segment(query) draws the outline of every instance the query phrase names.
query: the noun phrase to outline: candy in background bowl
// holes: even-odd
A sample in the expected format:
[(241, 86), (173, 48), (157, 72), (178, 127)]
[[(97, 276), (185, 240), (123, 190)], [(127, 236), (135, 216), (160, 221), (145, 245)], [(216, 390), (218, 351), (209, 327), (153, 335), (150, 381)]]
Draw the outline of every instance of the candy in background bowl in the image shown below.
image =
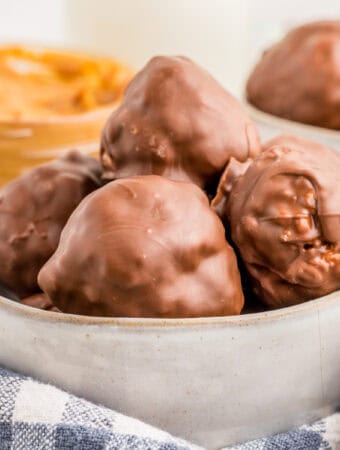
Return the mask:
[(339, 353), (340, 331), (340, 295), (339, 291), (325, 297), (296, 306), (274, 311), (240, 316), (194, 319), (156, 319), (100, 318), (68, 315), (37, 310), (0, 297), (0, 364), (58, 386), (71, 392), (143, 420), (210, 449), (214, 449), (282, 431), (329, 414), (340, 404), (340, 362)]

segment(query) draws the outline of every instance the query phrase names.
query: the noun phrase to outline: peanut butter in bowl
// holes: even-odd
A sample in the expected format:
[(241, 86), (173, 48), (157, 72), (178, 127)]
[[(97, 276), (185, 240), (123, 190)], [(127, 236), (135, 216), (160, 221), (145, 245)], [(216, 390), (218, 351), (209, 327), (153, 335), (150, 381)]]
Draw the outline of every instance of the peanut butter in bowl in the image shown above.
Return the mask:
[(0, 185), (16, 176), (24, 169), (55, 156), (69, 147), (82, 147), (88, 151), (96, 148), (102, 126), (110, 113), (119, 102), (133, 72), (125, 65), (112, 59), (81, 54), (75, 52), (11, 46), (0, 47), (0, 154), (1, 158), (0, 177)]

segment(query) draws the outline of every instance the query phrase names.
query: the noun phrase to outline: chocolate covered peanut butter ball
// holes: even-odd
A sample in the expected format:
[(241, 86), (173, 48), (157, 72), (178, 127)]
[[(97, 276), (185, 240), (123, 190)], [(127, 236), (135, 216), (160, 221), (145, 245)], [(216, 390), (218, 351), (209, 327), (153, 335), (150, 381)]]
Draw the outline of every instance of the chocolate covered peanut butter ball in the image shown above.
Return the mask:
[(256, 155), (260, 149), (257, 130), (237, 100), (228, 92), (207, 72), (186, 57), (172, 57), (160, 56), (152, 59), (135, 77), (128, 87), (120, 107), (114, 111), (104, 127), (101, 143), (101, 158), (104, 169), (104, 176), (109, 179), (117, 179), (130, 176), (156, 174), (175, 180), (191, 181), (208, 191), (215, 190), (220, 175), (231, 157), (243, 162)]
[(261, 154), (238, 180), (232, 190), (224, 212), (230, 222), (232, 238), (240, 253), (253, 281), (255, 292), (269, 307), (282, 307), (296, 304), (325, 295), (340, 288), (340, 157), (336, 152), (319, 144), (290, 136), (280, 136), (266, 144)]
[(192, 183), (172, 181), (162, 177), (153, 175), (127, 178), (114, 181), (87, 197), (72, 215), (63, 231), (58, 249), (39, 274), (39, 285), (62, 312), (99, 316), (144, 317), (158, 317), (165, 318), (215, 316), (239, 314), (243, 305), (243, 297), (238, 269), (234, 252), (226, 241), (222, 223), (209, 206), (208, 199), (202, 190)]
[(247, 95), (250, 102), (263, 111), (285, 118), (300, 122), (333, 129), (340, 129), (340, 21), (324, 21), (305, 25), (292, 30), (286, 37), (264, 53), (261, 59), (250, 76), (247, 87)]
[(101, 167), (97, 159), (74, 152), (70, 152), (65, 157), (36, 167), (3, 187), (0, 191), (0, 283), (22, 298), (38, 292), (37, 276), (40, 269), (57, 248), (61, 231), (70, 215), (85, 196), (100, 186)]

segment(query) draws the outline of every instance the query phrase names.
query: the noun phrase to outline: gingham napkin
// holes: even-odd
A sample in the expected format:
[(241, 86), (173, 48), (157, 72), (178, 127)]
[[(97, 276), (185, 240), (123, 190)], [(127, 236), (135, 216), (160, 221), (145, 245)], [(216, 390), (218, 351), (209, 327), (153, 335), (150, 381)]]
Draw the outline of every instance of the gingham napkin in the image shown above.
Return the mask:
[(44, 384), (0, 368), (0, 450), (109, 450), (113, 449), (126, 450), (130, 449), (145, 450), (197, 450), (200, 448), (173, 437), (167, 433), (103, 407), (98, 406), (60, 390), (50, 385)]
[(279, 434), (266, 438), (260, 439), (232, 447), (226, 447), (222, 450), (309, 450), (340, 450), (340, 413), (337, 413), (311, 425), (305, 425), (287, 432)]
[[(19, 375), (4, 369), (0, 369), (0, 450), (128, 450), (132, 449), (143, 450), (199, 450), (200, 448), (183, 440), (173, 437), (167, 433), (103, 407), (98, 406), (62, 391), (52, 386), (34, 381), (30, 378)], [(311, 426), (305, 426), (287, 433), (247, 443), (233, 448), (239, 450), (281, 450), (290, 449), (301, 450), (340, 449), (340, 414), (336, 414)]]

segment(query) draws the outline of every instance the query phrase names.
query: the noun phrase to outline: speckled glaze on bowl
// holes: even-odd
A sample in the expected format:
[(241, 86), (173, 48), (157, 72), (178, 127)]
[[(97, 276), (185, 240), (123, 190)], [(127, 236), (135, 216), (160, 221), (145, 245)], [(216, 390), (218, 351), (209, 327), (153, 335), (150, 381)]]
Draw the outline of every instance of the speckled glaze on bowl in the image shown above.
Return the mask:
[(255, 122), (259, 130), (261, 137), (264, 142), (280, 134), (285, 133), (294, 134), (298, 136), (319, 142), (340, 152), (340, 131), (323, 128), (296, 122), (278, 117), (264, 112), (256, 108), (245, 100), (244, 102), (249, 115)]
[(210, 449), (214, 449), (288, 429), (307, 421), (311, 421), (331, 412), (340, 404), (340, 290), (326, 297), (285, 309), (241, 316), (197, 319), (157, 319), (95, 318), (40, 311), (0, 297), (0, 364), (61, 387), (73, 393), (136, 417)]

